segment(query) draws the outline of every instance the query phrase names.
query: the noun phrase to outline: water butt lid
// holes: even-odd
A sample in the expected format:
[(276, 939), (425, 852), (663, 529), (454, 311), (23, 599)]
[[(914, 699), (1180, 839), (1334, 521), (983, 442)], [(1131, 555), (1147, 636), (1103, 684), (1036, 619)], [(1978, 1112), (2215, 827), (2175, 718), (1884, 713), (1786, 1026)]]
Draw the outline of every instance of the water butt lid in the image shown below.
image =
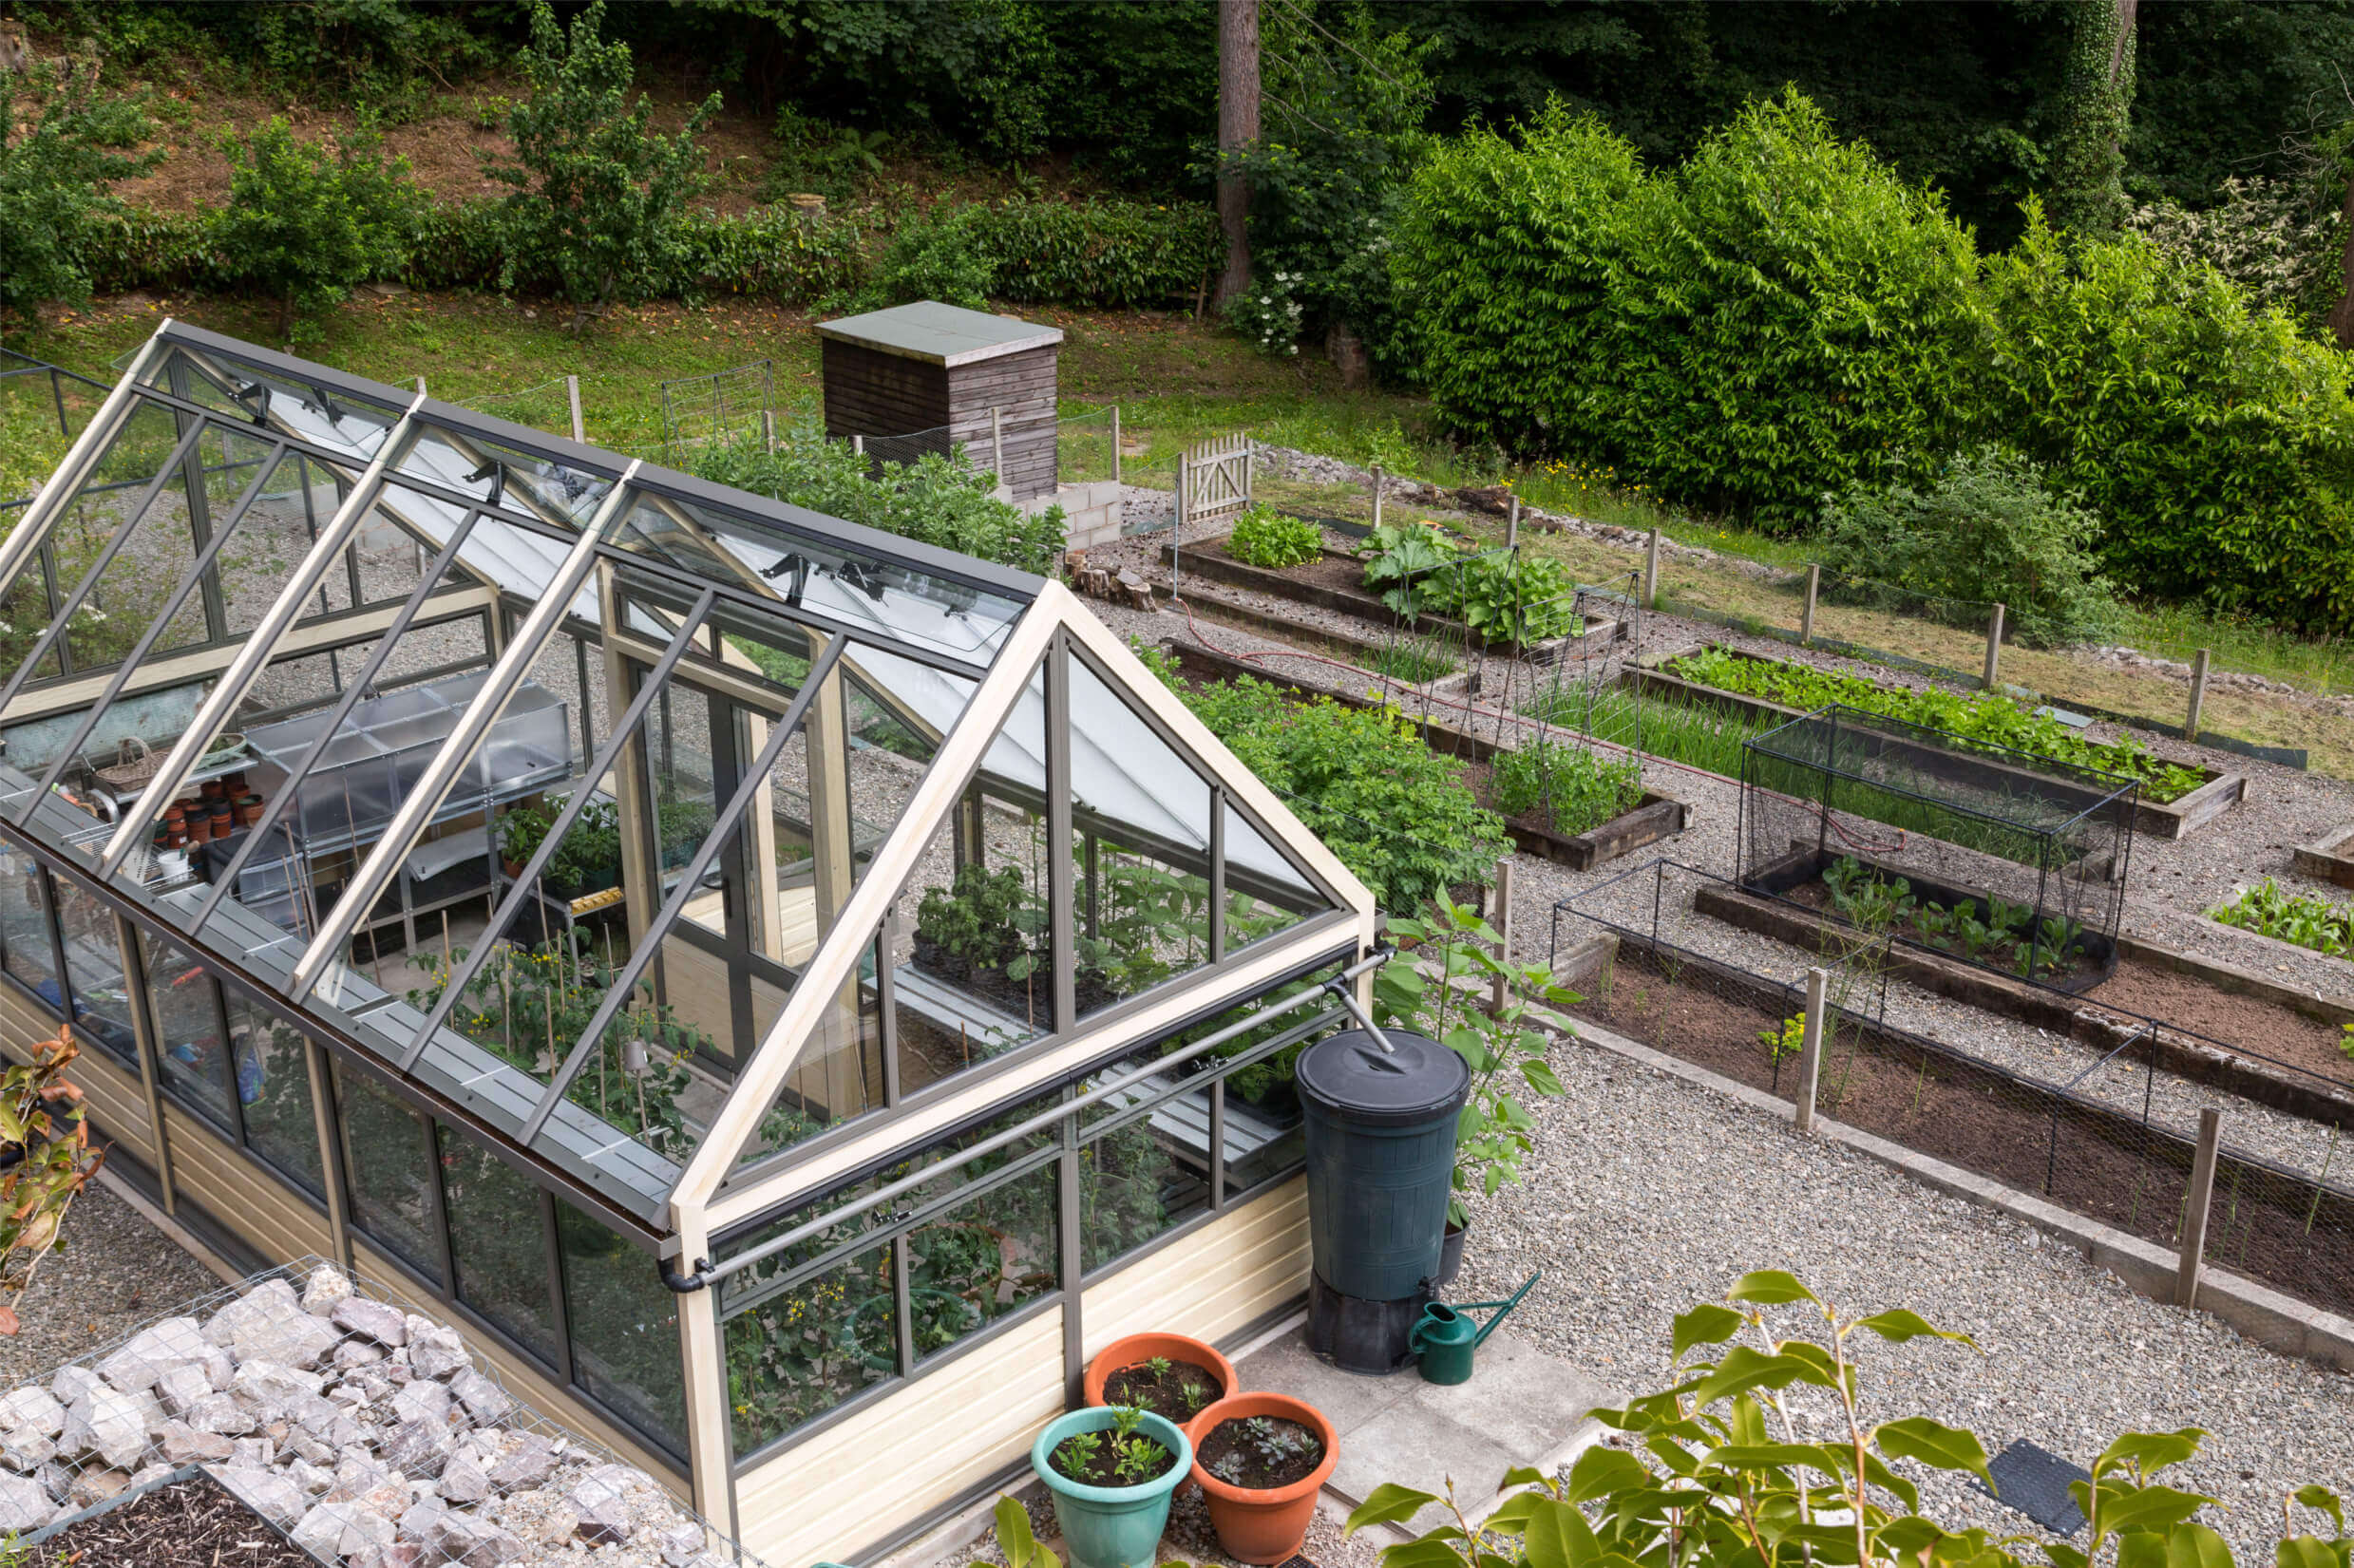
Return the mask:
[(1296, 1068), (1297, 1086), (1302, 1098), (1330, 1115), (1362, 1124), (1405, 1126), (1453, 1115), (1469, 1097), (1471, 1070), (1459, 1054), (1426, 1036), (1395, 1028), (1382, 1031), (1393, 1049), (1385, 1052), (1380, 1042), (1367, 1030), (1352, 1030), (1331, 1036), (1301, 1054)]

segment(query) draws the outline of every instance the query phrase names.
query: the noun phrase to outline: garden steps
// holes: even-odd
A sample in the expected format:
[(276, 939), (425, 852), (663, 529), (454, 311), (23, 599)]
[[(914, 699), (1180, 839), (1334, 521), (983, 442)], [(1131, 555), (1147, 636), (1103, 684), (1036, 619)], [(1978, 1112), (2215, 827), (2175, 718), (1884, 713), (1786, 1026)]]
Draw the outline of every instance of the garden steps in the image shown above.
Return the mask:
[[(1770, 664), (1791, 664), (1729, 646), (1701, 642), (1661, 652), (1644, 654), (1626, 669), (1622, 681), (1634, 691), (1696, 706), (1708, 706), (1775, 725), (1809, 716), (1806, 711), (1763, 698), (1726, 691), (1670, 674), (1662, 667), (1667, 663), (1715, 649), (1736, 657)], [(2178, 840), (2218, 818), (2248, 798), (2248, 775), (2197, 766), (2208, 783), (2171, 803), (2136, 798), (2134, 830), (2162, 840)], [(2007, 769), (2004, 765), (1978, 754), (1920, 747), (1925, 762), (1937, 757), (1965, 758), (1976, 766), (2031, 776), (2046, 793), (2070, 791), (2068, 781), (2054, 775), (2023, 769)], [(2081, 791), (2088, 807), (2099, 798), (2088, 789)]]

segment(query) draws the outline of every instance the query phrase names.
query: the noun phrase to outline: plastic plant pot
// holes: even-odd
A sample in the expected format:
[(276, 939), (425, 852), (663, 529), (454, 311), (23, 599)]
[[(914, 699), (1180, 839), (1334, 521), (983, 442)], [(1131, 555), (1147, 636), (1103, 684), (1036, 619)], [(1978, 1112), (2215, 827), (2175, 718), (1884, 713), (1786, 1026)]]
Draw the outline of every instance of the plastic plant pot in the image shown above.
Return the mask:
[[(1214, 1403), (1192, 1419), (1186, 1429), (1196, 1455), (1190, 1476), (1203, 1489), (1214, 1530), (1223, 1551), (1243, 1564), (1275, 1564), (1301, 1552), (1321, 1487), (1335, 1470), (1338, 1437), (1328, 1419), (1316, 1407), (1300, 1400), (1271, 1392), (1243, 1392)], [(1293, 1421), (1314, 1431), (1322, 1445), (1322, 1460), (1308, 1476), (1282, 1487), (1257, 1490), (1231, 1484), (1207, 1472), (1198, 1457), (1204, 1441), (1222, 1422), (1255, 1416), (1271, 1416)]]
[(1221, 1398), (1238, 1391), (1237, 1376), (1230, 1362), (1207, 1342), (1176, 1333), (1138, 1333), (1114, 1340), (1090, 1360), (1084, 1375), (1083, 1395), (1088, 1406), (1108, 1405), (1105, 1389), (1111, 1375), (1159, 1357), (1174, 1362), (1188, 1362), (1211, 1371), (1220, 1379)]
[(1156, 1478), (1131, 1486), (1100, 1486), (1073, 1481), (1054, 1468), (1049, 1457), (1073, 1433), (1111, 1430), (1116, 1413), (1109, 1407), (1090, 1407), (1067, 1413), (1046, 1424), (1030, 1453), (1034, 1470), (1052, 1494), (1055, 1517), (1073, 1568), (1152, 1568), (1166, 1525), (1174, 1490), (1192, 1468), (1193, 1450), (1184, 1429), (1159, 1416), (1144, 1411), (1137, 1432), (1161, 1444), (1175, 1455), (1175, 1463)]

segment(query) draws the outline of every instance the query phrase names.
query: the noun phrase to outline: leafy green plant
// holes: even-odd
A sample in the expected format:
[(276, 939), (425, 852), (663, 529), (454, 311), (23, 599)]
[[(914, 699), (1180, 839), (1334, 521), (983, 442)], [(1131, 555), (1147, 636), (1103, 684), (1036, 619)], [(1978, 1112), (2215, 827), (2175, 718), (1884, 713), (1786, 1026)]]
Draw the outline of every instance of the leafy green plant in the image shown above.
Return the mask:
[(215, 217), (214, 243), (225, 277), (257, 286), (279, 300), (279, 332), (292, 338), (300, 321), (347, 296), (353, 285), (395, 273), (408, 253), (412, 214), (418, 203), (405, 158), (384, 159), (375, 137), (364, 128), (343, 134), (334, 149), (296, 138), (284, 116), (274, 116), (244, 138), (225, 137), (222, 144), (230, 161), (230, 203)]
[(2270, 936), (2335, 957), (2354, 957), (2354, 903), (2338, 903), (2319, 895), (2293, 895), (2281, 889), (2269, 877), (2255, 886), (2243, 890), (2210, 912), (2211, 917), (2221, 923)]
[[(2070, 1489), (2086, 1520), (2082, 1543), (1951, 1530), (1923, 1513), (1919, 1486), (1893, 1466), (1899, 1461), (1974, 1477), (1993, 1491), (1985, 1447), (1974, 1433), (1920, 1416), (1870, 1420), (1851, 1344), (1859, 1332), (1900, 1345), (1926, 1338), (1979, 1349), (1968, 1335), (1940, 1329), (1906, 1308), (1857, 1315), (1825, 1301), (1786, 1272), (1744, 1274), (1721, 1303), (1702, 1302), (1673, 1319), (1674, 1387), (1595, 1415), (1630, 1446), (1592, 1445), (1562, 1476), (1522, 1467), (1506, 1478), (1514, 1491), (1478, 1527), (1471, 1524), (1452, 1499), (1384, 1483), (1349, 1516), (1347, 1530), (1405, 1522), (1433, 1505), (1453, 1519), (1383, 1553), (1381, 1568), (1634, 1568), (1638, 1564), (1737, 1564), (1789, 1568), (1807, 1561), (1872, 1568), (1969, 1563), (1974, 1568), (2094, 1568), (2105, 1559), (2123, 1568), (2189, 1563), (2231, 1568), (2229, 1543), (2194, 1517), (2216, 1500), (2160, 1483), (2158, 1476), (2198, 1454), (2203, 1429), (2121, 1435)], [(2351, 1547), (2339, 1497), (2320, 1485), (2306, 1485), (2284, 1500), (2283, 1523), (2293, 1530), (2292, 1505), (2326, 1516), (2336, 1538), (2288, 1535), (2276, 1549), (2280, 1565), (2344, 1568)], [(1779, 1336), (1767, 1312), (1787, 1305), (1821, 1321), (1819, 1337)], [(1833, 1417), (1824, 1440), (1800, 1440), (1820, 1428), (1805, 1416), (1826, 1403)]]
[(1640, 762), (1631, 757), (1605, 758), (1591, 748), (1539, 739), (1495, 754), (1491, 764), (1491, 795), (1496, 808), (1510, 817), (1543, 809), (1556, 833), (1575, 837), (1639, 805), (1644, 791)]
[(1262, 503), (1255, 503), (1238, 517), (1227, 541), (1227, 552), (1246, 564), (1268, 569), (1280, 569), (1313, 561), (1321, 552), (1321, 530), (1314, 523), (1275, 511)]
[(1436, 608), (1427, 597), (1434, 574), (1463, 554), (1464, 546), (1428, 522), (1382, 524), (1356, 551), (1361, 557), (1369, 557), (1362, 580), (1364, 587), (1378, 594), (1385, 604), (1401, 615), (1414, 615), (1425, 608)]
[(1852, 484), (1824, 503), (1815, 545), (1826, 568), (1850, 581), (1830, 584), (1833, 597), (1871, 600), (1891, 585), (1902, 592), (1897, 609), (1972, 628), (1984, 625), (1988, 601), (2003, 602), (2007, 633), (2031, 646), (2050, 646), (2094, 639), (2112, 633), (2119, 620), (2116, 588), (2098, 572), (2100, 520), (2073, 496), (2054, 490), (2041, 467), (2012, 448), (1993, 444), (1929, 464), (1899, 458), (1883, 482)]
[(2343, 1033), (2339, 1043), (2341, 1050), (2350, 1061), (2354, 1061), (2354, 1022), (2348, 1022), (2342, 1026)]
[[(1515, 966), (1499, 955), (1501, 937), (1474, 910), (1440, 897), (1426, 919), (1391, 918), (1389, 931), (1402, 944), (1413, 944), (1413, 961), (1393, 961), (1375, 973), (1376, 1021), (1398, 1024), (1439, 1041), (1463, 1058), (1471, 1070), (1471, 1094), (1459, 1117), (1449, 1220), (1457, 1227), (1469, 1221), (1466, 1195), (1474, 1190), (1490, 1195), (1519, 1180), (1521, 1161), (1532, 1145), (1533, 1119), (1517, 1091), (1550, 1097), (1564, 1090), (1547, 1058), (1547, 1035), (1528, 1016), (1533, 1004), (1564, 1009), (1582, 998), (1556, 983), (1545, 966)], [(1505, 986), (1505, 1004), (1491, 1009), (1481, 1005), (1486, 992), (1499, 979)]]
[(1102, 1434), (1097, 1431), (1075, 1432), (1057, 1446), (1055, 1454), (1066, 1474), (1082, 1473), (1092, 1467), (1103, 1445)]
[(1778, 1028), (1760, 1031), (1757, 1037), (1766, 1049), (1771, 1060), (1777, 1062), (1796, 1055), (1803, 1048), (1805, 1023), (1803, 1017), (1792, 1017), (1784, 1020)]
[(501, 813), (498, 823), (498, 844), (503, 860), (521, 863), (528, 860), (541, 845), (561, 808), (563, 797), (553, 800), (542, 798), (534, 802), (506, 808)]
[[(12, 318), (31, 324), (38, 306), (53, 300), (79, 306), (91, 290), (90, 251), (108, 220), (123, 222), (125, 210), (111, 186), (150, 169), (164, 154), (136, 150), (153, 130), (135, 98), (102, 96), (93, 71), (61, 81), (55, 67), (41, 62), (23, 74), (0, 67), (0, 323)], [(29, 88), (40, 108), (36, 118), (21, 120), (17, 98)]]
[(949, 888), (927, 888), (918, 909), (917, 936), (934, 945), (953, 962), (975, 968), (1001, 970), (1014, 980), (1026, 979), (1037, 963), (1023, 934), (1032, 921), (1030, 892), (1020, 870), (1010, 866), (994, 872), (980, 863), (959, 866)]
[(2140, 781), (2147, 798), (2161, 803), (2178, 799), (2207, 782), (2197, 771), (2157, 758), (2130, 735), (2106, 743), (2090, 741), (2059, 720), (2028, 710), (1999, 692), (1957, 693), (1939, 688), (1889, 688), (1856, 676), (1777, 660), (1749, 658), (1714, 647), (1669, 661), (1664, 669), (1676, 677), (1720, 690), (1757, 697), (1810, 711), (1835, 703), (1943, 731), (1964, 743), (1975, 742)]
[(678, 217), (704, 181), (702, 155), (694, 141), (721, 103), (715, 91), (691, 111), (679, 132), (666, 137), (651, 132), (652, 100), (642, 94), (628, 103), (635, 69), (628, 45), (600, 38), (605, 0), (594, 0), (562, 28), (547, 0), (535, 0), (529, 44), (516, 59), (530, 93), (513, 105), (506, 122), (515, 155), (484, 161), (489, 177), (515, 188), (500, 210), (505, 255), (502, 286), (512, 290), (525, 274), (552, 275), (575, 309), (574, 331), (617, 297), (634, 298), (649, 293), (678, 261)]
[(62, 1025), (52, 1039), (36, 1043), (28, 1051), (30, 1060), (0, 1067), (0, 1336), (15, 1335), (20, 1326), (16, 1309), (42, 1260), (61, 1244), (62, 1228), (69, 1208), (104, 1162), (105, 1149), (92, 1147), (81, 1090), (64, 1076), (79, 1050), (69, 1026)]
[(1459, 661), (1439, 643), (1432, 638), (1406, 634), (1396, 634), (1369, 661), (1370, 669), (1388, 679), (1410, 685), (1425, 684), (1452, 673), (1459, 667)]

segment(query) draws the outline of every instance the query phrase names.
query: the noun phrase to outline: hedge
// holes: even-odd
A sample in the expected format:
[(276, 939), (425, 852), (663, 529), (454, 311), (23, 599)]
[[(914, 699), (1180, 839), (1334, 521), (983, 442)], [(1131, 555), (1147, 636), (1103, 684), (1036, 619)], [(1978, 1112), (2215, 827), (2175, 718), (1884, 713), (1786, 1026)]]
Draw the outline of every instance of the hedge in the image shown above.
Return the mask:
[[(1203, 203), (1064, 202), (1019, 200), (970, 208), (965, 216), (996, 278), (992, 293), (1012, 302), (1123, 310), (1192, 296), (1221, 253), (1214, 217)], [(683, 259), (673, 275), (646, 280), (645, 292), (660, 298), (739, 294), (796, 304), (844, 298), (872, 274), (866, 229), (858, 219), (765, 208), (737, 217), (696, 212), (682, 218)], [(213, 247), (211, 214), (134, 210), (124, 217), (101, 219), (88, 265), (100, 292), (216, 290), (230, 286)], [(396, 277), (412, 288), (496, 288), (503, 257), (493, 203), (470, 202), (425, 208)], [(526, 278), (523, 287), (537, 293), (548, 280)]]

